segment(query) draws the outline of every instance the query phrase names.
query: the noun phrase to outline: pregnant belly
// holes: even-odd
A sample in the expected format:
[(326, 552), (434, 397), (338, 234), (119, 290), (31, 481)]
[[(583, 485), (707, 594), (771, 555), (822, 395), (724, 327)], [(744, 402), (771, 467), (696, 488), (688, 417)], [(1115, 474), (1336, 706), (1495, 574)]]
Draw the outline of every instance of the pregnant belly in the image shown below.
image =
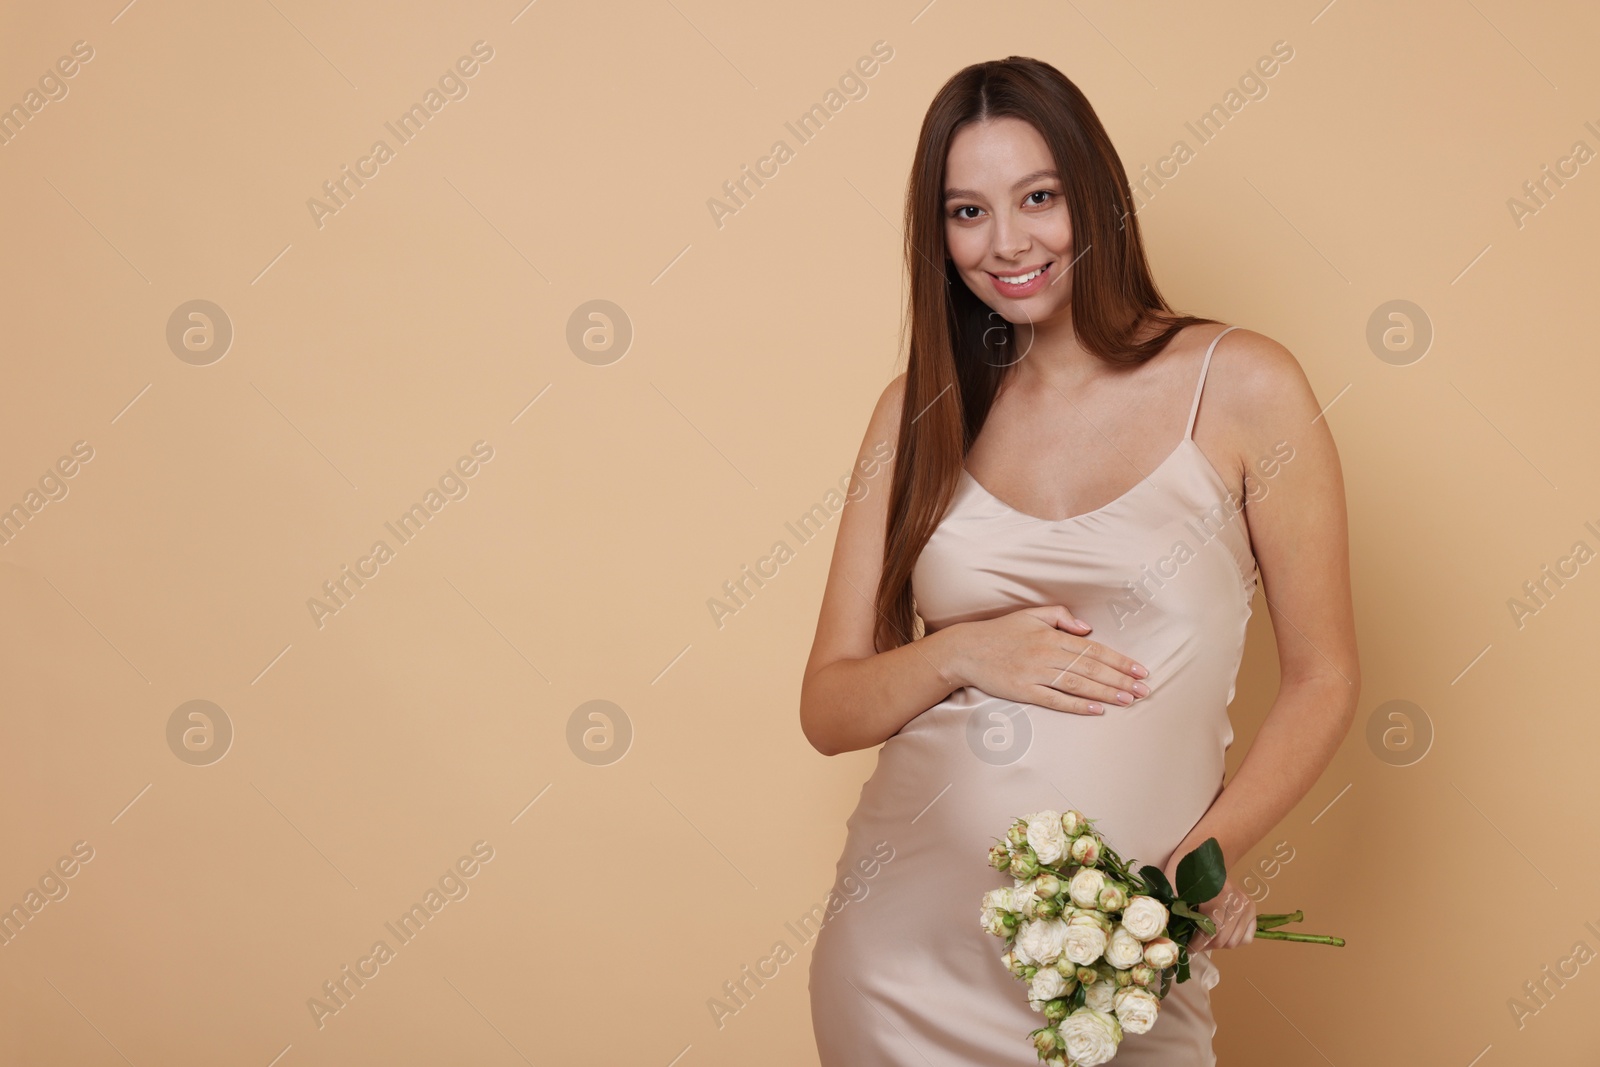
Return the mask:
[(1225, 708), (1211, 714), (1179, 700), (1176, 687), (1155, 693), (1127, 708), (1112, 707), (1102, 716), (1077, 715), (996, 698), (967, 686), (913, 719), (884, 743), (851, 822), (851, 835), (897, 831), (937, 847), (962, 849), (979, 861), (1013, 819), (1043, 809), (1075, 808), (1096, 821), (1095, 827), (1124, 858), (1161, 866), (1221, 791), (1229, 731)]

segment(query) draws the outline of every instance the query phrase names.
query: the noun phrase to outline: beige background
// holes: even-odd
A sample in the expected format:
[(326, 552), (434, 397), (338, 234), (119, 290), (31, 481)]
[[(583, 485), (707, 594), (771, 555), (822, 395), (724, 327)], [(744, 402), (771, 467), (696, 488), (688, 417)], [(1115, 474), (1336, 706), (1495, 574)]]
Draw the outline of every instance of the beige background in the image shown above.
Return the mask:
[[(1519, 628), (1507, 602), (1600, 527), (1591, 299), (1600, 180), (1590, 163), (1519, 227), (1506, 203), (1580, 141), (1600, 150), (1595, 12), (1580, 3), (1273, 4), (811, 3), (780, 8), (700, 1), (403, 4), (112, 2), (7, 7), (0, 39), (0, 103), (19, 102), (78, 40), (94, 54), (0, 151), (6, 377), (0, 396), (0, 508), (20, 504), (77, 441), (94, 454), (0, 551), (5, 722), (0, 906), (18, 904), (80, 840), (94, 854), (0, 951), (0, 1059), (9, 1064), (812, 1064), (805, 945), (785, 926), (823, 901), (870, 751), (826, 760), (803, 741), (796, 702), (834, 534), (801, 545), (786, 529), (846, 474), (878, 391), (901, 366), (901, 199), (920, 118), (939, 84), (966, 63), (1020, 52), (1053, 62), (1085, 89), (1134, 172), (1159, 158), (1280, 39), (1295, 55), (1141, 213), (1158, 280), (1175, 306), (1260, 330), (1295, 351), (1327, 409), (1346, 471), (1365, 686), (1357, 726), (1322, 780), (1255, 852), (1294, 855), (1251, 876), (1264, 910), (1306, 909), (1308, 930), (1346, 935), (1346, 950), (1258, 942), (1221, 958), (1218, 1049), (1225, 1064), (1593, 1064), (1600, 974), (1583, 966), (1518, 1025), (1507, 1003), (1547, 967), (1600, 948), (1594, 643), (1600, 581), (1586, 565)], [(306, 205), (480, 39), (494, 57), (320, 229)], [(320, 1029), (307, 1006), (481, 840), (494, 857)], [(1258, 602), (1235, 707), (1237, 767), (1275, 692), (1273, 636)], [(168, 747), (168, 720), (189, 700), (213, 701), (234, 730), (223, 759), (195, 766)], [(223, 358), (195, 366), (168, 347), (167, 320), (202, 298), (221, 307), (235, 333)], [(785, 130), (881, 39), (894, 55), (808, 145)], [(1397, 298), (1418, 304), (1435, 333), (1428, 351), (1381, 360), (1366, 340), (1370, 317)], [(404, 546), (385, 530), (480, 440), (494, 453)], [(589, 700), (613, 701), (632, 730), (595, 766), (568, 745), (568, 719)], [(580, 360), (567, 339), (575, 311), (611, 300), (632, 325), (631, 345)], [(395, 556), (319, 629), (306, 603), (382, 537)], [(795, 156), (719, 229), (706, 202), (782, 138)], [(719, 1028), (707, 1003), (782, 940), (798, 955)], [(719, 628), (707, 604), (782, 539), (796, 554)], [(1416, 705), (1393, 749), (1367, 739), (1398, 699)]]

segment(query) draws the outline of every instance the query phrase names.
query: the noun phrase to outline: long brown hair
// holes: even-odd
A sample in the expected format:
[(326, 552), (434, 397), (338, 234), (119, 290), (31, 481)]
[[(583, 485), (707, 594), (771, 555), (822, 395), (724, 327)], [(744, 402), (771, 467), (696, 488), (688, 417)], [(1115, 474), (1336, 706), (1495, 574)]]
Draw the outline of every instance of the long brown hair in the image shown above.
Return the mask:
[[(1105, 129), (1082, 92), (1052, 65), (1030, 58), (1015, 56), (967, 66), (945, 83), (929, 107), (920, 132), (905, 203), (906, 266), (910, 276), (908, 366), (892, 482), (874, 642), (878, 652), (900, 646), (916, 637), (911, 575), (919, 555), (954, 496), (966, 454), (984, 424), (1017, 343), (1016, 330), (972, 293), (946, 254), (943, 187), (947, 159), (954, 134), (969, 123), (1003, 117), (1021, 118), (1041, 133), (1060, 175), (1072, 230), (1074, 261), (1070, 269), (1072, 326), (1082, 346), (1109, 362), (1131, 366), (1156, 356), (1185, 326), (1217, 320), (1175, 314), (1160, 294), (1149, 272), (1126, 172)], [(1152, 324), (1161, 328), (1141, 342), (1136, 336)]]

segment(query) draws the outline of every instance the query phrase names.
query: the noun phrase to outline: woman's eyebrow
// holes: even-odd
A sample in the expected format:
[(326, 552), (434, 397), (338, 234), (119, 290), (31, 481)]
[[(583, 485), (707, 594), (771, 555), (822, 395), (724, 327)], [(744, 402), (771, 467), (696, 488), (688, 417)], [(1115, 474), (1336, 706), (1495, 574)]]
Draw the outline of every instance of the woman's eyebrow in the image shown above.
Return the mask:
[[(1012, 187), (1013, 192), (1025, 186), (1044, 178), (1059, 178), (1059, 174), (1054, 169), (1046, 169), (1033, 172), (1018, 180)], [(945, 200), (963, 197), (981, 199), (981, 194), (971, 190), (956, 188), (947, 188), (944, 194)]]

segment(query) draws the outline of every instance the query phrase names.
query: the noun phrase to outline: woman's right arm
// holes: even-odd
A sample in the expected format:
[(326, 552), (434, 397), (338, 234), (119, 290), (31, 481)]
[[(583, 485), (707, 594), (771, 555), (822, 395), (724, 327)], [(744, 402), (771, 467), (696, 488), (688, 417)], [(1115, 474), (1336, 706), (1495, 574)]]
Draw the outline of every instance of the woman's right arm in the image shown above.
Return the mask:
[(852, 491), (843, 509), (814, 641), (801, 688), (800, 716), (803, 733), (817, 750), (828, 756), (879, 745), (912, 719), (965, 684), (956, 674), (953, 661), (954, 626), (878, 654), (872, 641), (877, 615), (875, 600), (881, 575), (894, 457), (883, 462), (883, 441), (893, 449), (898, 443), (905, 374), (900, 375), (884, 390), (873, 413), (852, 474)]
[[(954, 624), (881, 653), (875, 649), (876, 595), (881, 575), (894, 457), (883, 462), (883, 444), (898, 445), (905, 374), (893, 380), (878, 400), (852, 472), (851, 492), (842, 512), (815, 637), (801, 687), (800, 716), (803, 733), (819, 752), (830, 755), (877, 746), (899, 731), (905, 724), (965, 685), (974, 685), (995, 696), (1077, 714), (1102, 714), (1101, 701), (1122, 704), (1148, 693), (1131, 658), (1076, 635), (1087, 632), (1062, 605), (1026, 608), (994, 619)], [(1126, 701), (1118, 701), (1118, 691), (1133, 691)]]

